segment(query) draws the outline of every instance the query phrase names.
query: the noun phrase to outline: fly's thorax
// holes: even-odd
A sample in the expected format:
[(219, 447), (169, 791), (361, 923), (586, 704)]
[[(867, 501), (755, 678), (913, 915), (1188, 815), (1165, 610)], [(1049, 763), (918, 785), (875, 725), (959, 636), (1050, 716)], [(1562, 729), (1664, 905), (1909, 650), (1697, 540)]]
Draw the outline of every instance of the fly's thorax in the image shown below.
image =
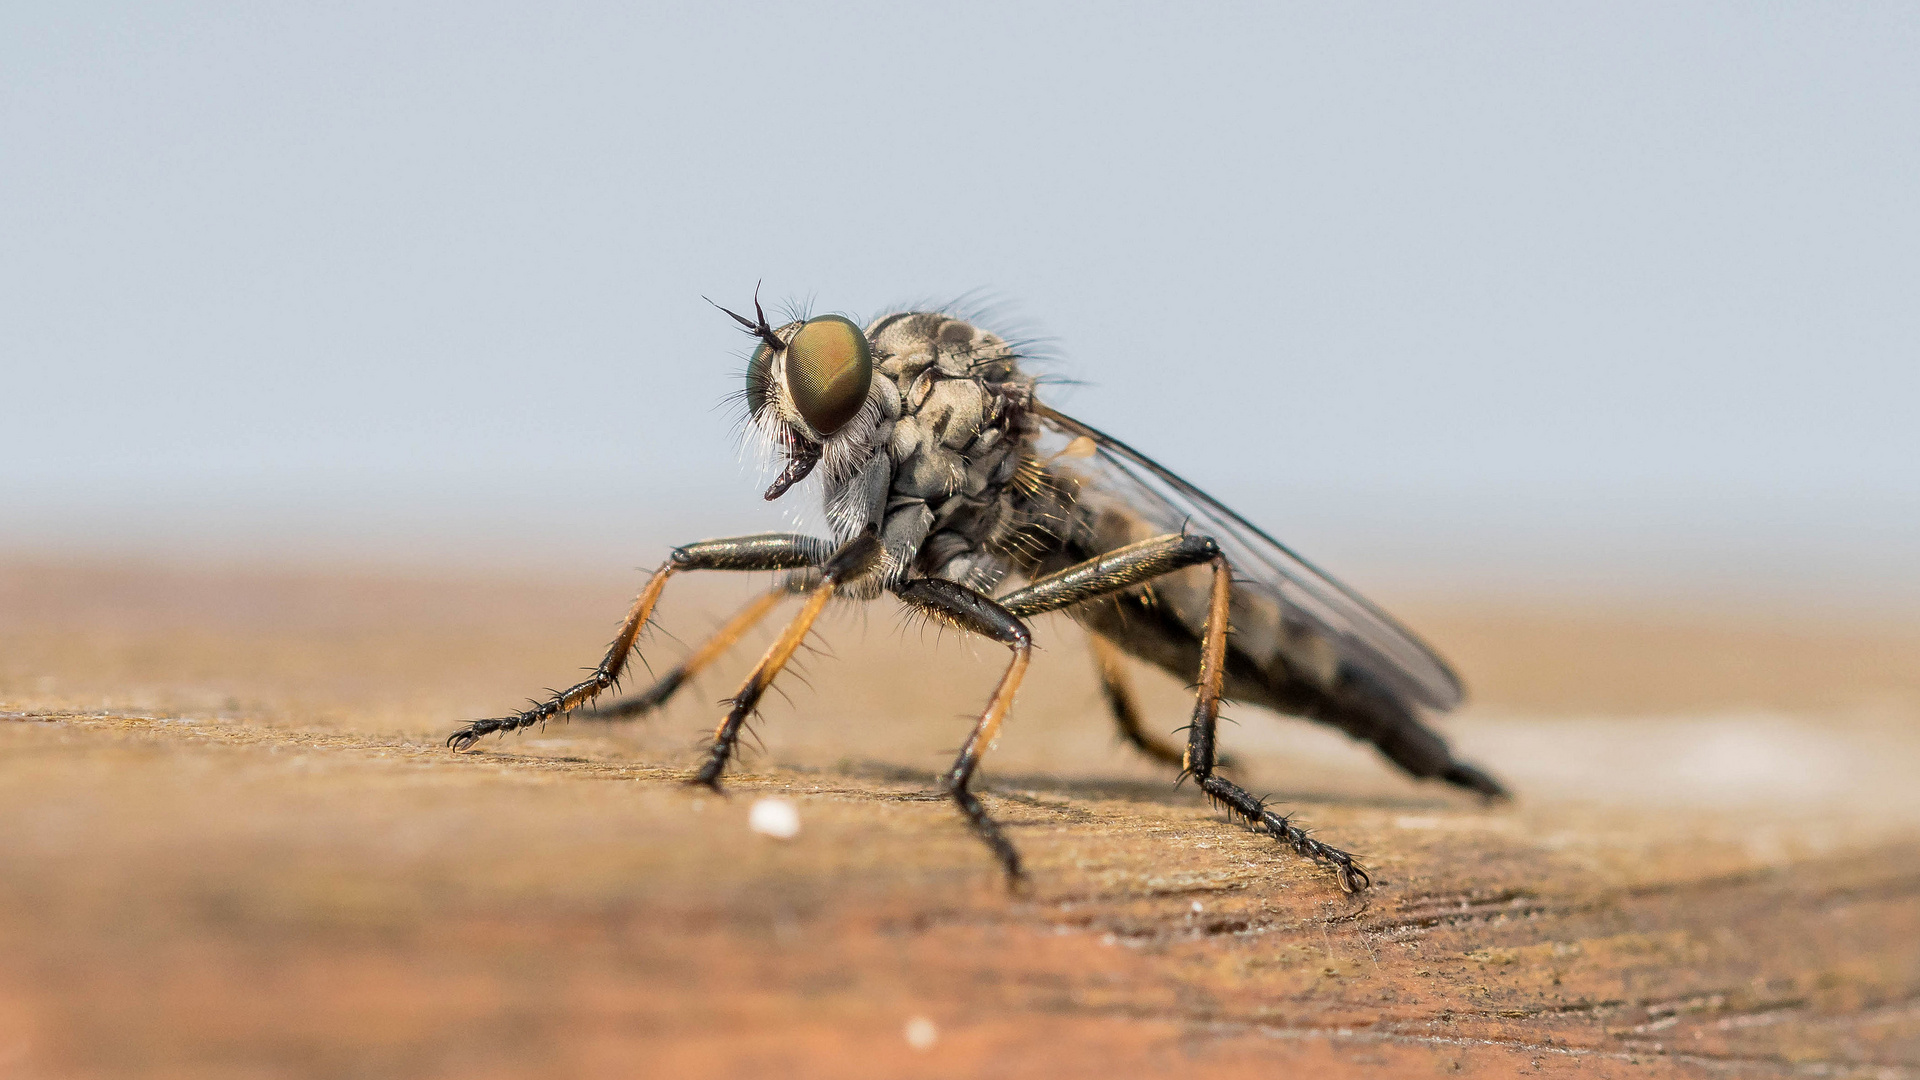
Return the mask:
[(796, 337), (815, 319), (767, 330), (774, 343), (755, 353), (748, 393), (752, 420), (771, 445), (790, 454), (815, 453), (824, 511), (836, 537), (845, 542), (872, 523), (881, 527), (884, 551), (882, 572), (873, 579), (892, 586), (915, 574), (931, 574), (989, 590), (1006, 571), (1005, 538), (1016, 527), (1011, 488), (1033, 438), (1023, 406), (1031, 399), (1033, 380), (1020, 371), (1018, 355), (1008, 342), (965, 321), (937, 313), (908, 313), (878, 318), (863, 331), (871, 356), (871, 378), (858, 409), (847, 412), (843, 398), (834, 430), (821, 430), (809, 417), (820, 412), (819, 401), (802, 400), (794, 389), (821, 383), (818, 364), (803, 373), (788, 366), (812, 359)]
[(958, 318), (940, 313), (897, 313), (875, 319), (866, 329), (876, 368), (891, 377), (904, 395), (929, 368), (947, 377), (981, 377), (1003, 382), (1018, 375), (1018, 355), (1007, 340)]
[(895, 468), (892, 495), (931, 500), (958, 494), (977, 495), (994, 482), (999, 464), (1013, 455), (1022, 416), (1019, 407), (1031, 397), (1032, 379), (1020, 372), (1016, 353), (1004, 339), (959, 319), (935, 313), (910, 313), (879, 318), (866, 330), (873, 347), (877, 381), (889, 381), (898, 394), (899, 412), (890, 435), (889, 454)]
[(883, 539), (891, 567), (904, 576), (908, 569), (989, 590), (1008, 569), (1004, 541), (1016, 521), (1012, 485), (1031, 440), (1022, 406), (1030, 398), (1033, 380), (1020, 372), (1016, 353), (1005, 340), (954, 317), (930, 313), (910, 313), (878, 318), (866, 331), (873, 346), (877, 381), (887, 381), (898, 393), (899, 413), (892, 423), (885, 455), (889, 469), (884, 497)]

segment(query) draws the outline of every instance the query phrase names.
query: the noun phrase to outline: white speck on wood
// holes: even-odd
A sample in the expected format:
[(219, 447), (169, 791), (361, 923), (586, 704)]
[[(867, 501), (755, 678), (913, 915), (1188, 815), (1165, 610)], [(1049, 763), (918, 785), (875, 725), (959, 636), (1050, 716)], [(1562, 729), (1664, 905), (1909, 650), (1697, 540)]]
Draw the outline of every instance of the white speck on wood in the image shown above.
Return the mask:
[(752, 805), (749, 815), (749, 825), (755, 832), (778, 839), (791, 839), (800, 831), (800, 819), (796, 807), (787, 800), (775, 798), (761, 798)]

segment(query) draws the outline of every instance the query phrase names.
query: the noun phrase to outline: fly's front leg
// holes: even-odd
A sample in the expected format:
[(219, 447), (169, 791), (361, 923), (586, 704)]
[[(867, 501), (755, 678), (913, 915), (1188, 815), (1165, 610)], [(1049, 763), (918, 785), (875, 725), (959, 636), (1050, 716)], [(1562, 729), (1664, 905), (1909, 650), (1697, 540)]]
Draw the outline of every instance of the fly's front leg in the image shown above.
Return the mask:
[(882, 552), (877, 530), (871, 527), (820, 563), (821, 581), (812, 588), (800, 612), (766, 653), (731, 702), (730, 712), (717, 728), (706, 761), (691, 782), (716, 789), (746, 721), (770, 684), (796, 651), (838, 588), (875, 570)]
[(1202, 536), (1170, 535), (1133, 544), (1043, 578), (1000, 600), (1011, 613), (1023, 616), (1056, 609), (1126, 589), (1158, 576), (1205, 562), (1212, 566), (1209, 612), (1202, 643), (1202, 665), (1184, 767), (1206, 793), (1251, 824), (1293, 847), (1299, 854), (1333, 865), (1343, 891), (1356, 892), (1367, 888), (1371, 879), (1350, 854), (1315, 840), (1284, 816), (1268, 810), (1260, 799), (1215, 773), (1220, 761), (1217, 749), (1217, 722), (1224, 675), (1232, 582), (1230, 566), (1214, 540)]
[(578, 709), (618, 682), (640, 633), (649, 620), (668, 579), (675, 573), (691, 570), (770, 571), (818, 566), (832, 548), (827, 541), (793, 534), (766, 534), (732, 539), (706, 541), (675, 549), (668, 561), (655, 571), (637, 596), (605, 656), (586, 679), (525, 710), (504, 717), (475, 720), (449, 736), (447, 744), (457, 751), (465, 751), (487, 734), (519, 730)]
[(1012, 653), (1008, 667), (944, 782), (947, 789), (980, 839), (987, 843), (1003, 867), (1010, 886), (1016, 886), (1024, 877), (1018, 853), (969, 786), (981, 757), (997, 735), (1029, 663), (1032, 641), (1030, 631), (1022, 620), (997, 601), (951, 581), (927, 578), (910, 582), (897, 591), (902, 600), (915, 609), (954, 626), (986, 636), (1008, 645)]
[(593, 710), (585, 715), (598, 720), (628, 719), (641, 716), (662, 706), (687, 682), (726, 651), (784, 600), (793, 595), (795, 591), (784, 583), (761, 594), (743, 608), (684, 660), (659, 678), (650, 688), (629, 698)]

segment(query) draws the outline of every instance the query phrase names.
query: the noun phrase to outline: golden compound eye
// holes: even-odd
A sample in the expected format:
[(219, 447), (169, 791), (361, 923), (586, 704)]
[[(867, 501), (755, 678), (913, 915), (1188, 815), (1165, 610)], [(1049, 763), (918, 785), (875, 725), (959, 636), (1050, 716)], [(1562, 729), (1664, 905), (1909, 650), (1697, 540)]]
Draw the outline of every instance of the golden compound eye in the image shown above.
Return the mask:
[(771, 390), (771, 349), (765, 344), (760, 344), (753, 350), (746, 373), (746, 399), (751, 416), (758, 416), (768, 401)]
[(843, 316), (829, 315), (808, 320), (792, 337), (787, 349), (786, 377), (794, 404), (812, 427), (824, 436), (838, 430), (855, 416), (867, 398), (872, 376), (872, 364), (869, 346), (860, 328)]

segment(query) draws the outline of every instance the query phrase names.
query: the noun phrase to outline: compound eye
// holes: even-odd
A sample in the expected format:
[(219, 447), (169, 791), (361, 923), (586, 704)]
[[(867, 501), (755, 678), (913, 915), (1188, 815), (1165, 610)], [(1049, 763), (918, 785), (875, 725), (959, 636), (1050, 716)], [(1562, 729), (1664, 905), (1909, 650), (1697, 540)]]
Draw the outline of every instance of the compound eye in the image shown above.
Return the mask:
[(832, 434), (853, 418), (866, 400), (873, 375), (870, 348), (860, 328), (843, 316), (829, 315), (808, 320), (791, 338), (787, 350), (786, 377), (793, 402), (807, 422), (822, 435)]
[(757, 417), (765, 406), (771, 394), (771, 368), (772, 350), (765, 344), (760, 344), (753, 350), (746, 373), (746, 399), (751, 415)]

